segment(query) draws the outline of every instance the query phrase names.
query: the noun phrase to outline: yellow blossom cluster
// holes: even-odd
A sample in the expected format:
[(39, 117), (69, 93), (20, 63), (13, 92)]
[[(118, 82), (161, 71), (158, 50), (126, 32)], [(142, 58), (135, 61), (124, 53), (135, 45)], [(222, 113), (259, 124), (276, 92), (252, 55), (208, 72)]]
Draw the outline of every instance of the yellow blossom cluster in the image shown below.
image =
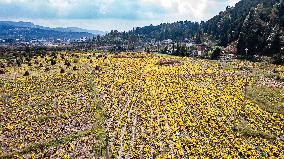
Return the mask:
[[(130, 53), (120, 57), (108, 54), (107, 58), (95, 60), (95, 67), (99, 66), (103, 69), (96, 71), (96, 85), (104, 104), (104, 110), (107, 117), (106, 127), (112, 158), (190, 158), (197, 157), (220, 158), (284, 158), (284, 148), (284, 129), (283, 114), (269, 113), (261, 109), (255, 104), (245, 98), (244, 92), (246, 86), (253, 84), (253, 79), (240, 75), (238, 71), (227, 71), (219, 68), (218, 64), (202, 60), (194, 60), (190, 58), (172, 57), (163, 57), (146, 54), (138, 57)], [(163, 65), (161, 61), (179, 61), (178, 65), (173, 64)]]
[[(246, 87), (256, 83), (255, 79), (247, 75), (244, 71), (257, 70), (263, 69), (261, 64), (244, 61), (234, 61), (228, 64), (184, 57), (164, 56), (159, 56), (151, 54), (123, 53), (118, 55), (103, 53), (98, 54), (90, 53), (57, 53), (56, 57), (52, 55), (33, 57), (29, 64), (24, 64), (20, 67), (12, 66), (5, 68), (5, 74), (0, 76), (0, 158), (99, 158), (108, 154), (110, 158), (194, 158), (198, 157), (213, 158), (284, 158), (284, 116), (280, 113), (270, 113), (263, 110), (255, 103), (246, 98)], [(282, 66), (271, 66), (280, 74), (284, 71)], [(29, 70), (29, 76), (22, 75)]]

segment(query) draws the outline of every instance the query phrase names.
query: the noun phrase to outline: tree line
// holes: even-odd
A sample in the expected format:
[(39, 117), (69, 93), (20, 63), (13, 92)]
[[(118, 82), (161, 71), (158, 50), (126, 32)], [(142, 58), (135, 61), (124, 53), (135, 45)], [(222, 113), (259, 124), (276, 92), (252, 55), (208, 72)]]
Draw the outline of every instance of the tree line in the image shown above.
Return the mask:
[[(232, 43), (237, 43), (238, 55), (263, 55), (272, 56), (276, 55), (283, 56), (284, 38), (284, 4), (283, 0), (242, 0), (237, 3), (235, 7), (227, 7), (226, 10), (221, 12), (216, 16), (205, 22), (201, 22), (181, 21), (173, 23), (165, 23), (155, 26), (151, 25), (143, 27), (138, 27), (126, 32), (113, 31), (102, 37), (98, 37), (92, 40), (99, 44), (114, 44), (118, 45), (125, 44), (129, 45), (132, 44), (141, 44), (153, 41), (161, 41), (167, 39), (171, 39), (175, 42), (179, 42), (185, 39), (190, 39), (196, 41), (197, 43), (201, 43), (208, 39), (218, 43), (218, 45), (226, 47)], [(211, 37), (209, 38), (203, 38), (205, 37)]]

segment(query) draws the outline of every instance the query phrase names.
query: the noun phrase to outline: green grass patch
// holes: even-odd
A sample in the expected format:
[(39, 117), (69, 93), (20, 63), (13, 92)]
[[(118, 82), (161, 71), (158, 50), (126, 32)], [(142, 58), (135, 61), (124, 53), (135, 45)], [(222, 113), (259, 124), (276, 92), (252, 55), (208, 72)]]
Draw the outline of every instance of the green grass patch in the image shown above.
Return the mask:
[(254, 87), (249, 87), (247, 88), (246, 97), (250, 99), (252, 101), (256, 103), (259, 107), (268, 112), (273, 113), (277, 113), (284, 114), (284, 89), (278, 88), (270, 88), (262, 86), (261, 87), (257, 86), (252, 86)]
[(258, 137), (266, 139), (271, 139), (273, 140), (277, 138), (274, 135), (270, 134), (257, 130), (253, 129), (249, 124), (248, 122), (244, 120), (240, 120), (239, 124), (234, 126), (233, 129), (233, 131), (240, 133), (242, 136), (247, 138), (250, 137)]
[(20, 156), (34, 151), (42, 150), (46, 149), (50, 147), (57, 147), (63, 144), (65, 144), (76, 140), (83, 137), (93, 134), (95, 134), (95, 138), (99, 140), (104, 141), (103, 139), (105, 136), (105, 134), (103, 130), (97, 129), (93, 129), (82, 132), (79, 132), (72, 134), (68, 136), (57, 139), (55, 139), (42, 143), (37, 143), (29, 146), (25, 148), (19, 152), (15, 152), (4, 156), (0, 156), (0, 159), (5, 159), (12, 158), (16, 156)]

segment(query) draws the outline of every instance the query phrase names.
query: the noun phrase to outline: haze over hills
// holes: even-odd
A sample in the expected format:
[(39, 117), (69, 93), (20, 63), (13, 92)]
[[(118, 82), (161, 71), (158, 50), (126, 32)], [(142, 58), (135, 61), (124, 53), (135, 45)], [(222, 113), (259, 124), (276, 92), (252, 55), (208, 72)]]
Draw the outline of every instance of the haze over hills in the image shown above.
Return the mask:
[(106, 34), (106, 32), (97, 30), (90, 30), (77, 27), (65, 27), (67, 28), (61, 27), (56, 27), (54, 28), (48, 27), (37, 25), (33, 24), (35, 23), (28, 22), (18, 21), (20, 22), (8, 21), (0, 21), (0, 25), (6, 25), (18, 27), (23, 27), (36, 28), (48, 30), (52, 30), (66, 32), (82, 32), (91, 33), (95, 35), (102, 35)]
[(64, 28), (60, 27), (56, 28), (52, 28), (38, 25), (36, 25), (30, 22), (26, 22), (20, 21), (21, 22), (5, 21), (0, 21), (0, 38), (5, 39), (24, 39), (28, 40), (35, 39), (72, 39), (70, 40), (78, 39), (83, 37), (87, 37), (90, 38), (97, 35), (103, 35), (106, 33), (101, 31), (95, 30), (90, 30), (74, 27), (70, 27)]

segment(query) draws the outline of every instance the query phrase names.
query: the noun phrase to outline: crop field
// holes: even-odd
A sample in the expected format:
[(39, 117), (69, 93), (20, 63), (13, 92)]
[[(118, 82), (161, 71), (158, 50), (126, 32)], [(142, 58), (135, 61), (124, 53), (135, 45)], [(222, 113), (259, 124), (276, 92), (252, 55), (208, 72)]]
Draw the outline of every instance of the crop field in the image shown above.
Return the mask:
[(257, 63), (235, 60), (228, 62), (203, 60), (185, 57), (163, 56), (153, 54), (133, 53), (112, 54), (108, 53), (62, 53), (54, 55), (37, 56), (20, 66), (16, 66), (2, 59), (0, 64), (5, 66), (1, 68), (0, 95), (0, 158), (197, 158), (201, 157), (208, 158), (284, 158), (284, 67), (261, 62)]
[[(104, 131), (102, 127), (104, 119), (102, 111), (96, 96), (96, 91), (94, 85), (94, 76), (92, 73), (92, 64), (90, 59), (85, 55), (79, 57), (79, 54), (71, 56), (64, 54), (58, 56), (35, 57), (28, 64), (24, 64), (20, 67), (6, 67), (5, 74), (1, 76), (0, 113), (0, 158), (22, 157), (27, 158), (43, 158), (47, 157), (56, 158), (89, 158), (93, 156), (101, 156), (104, 144)], [(30, 76), (23, 76), (27, 70)]]

